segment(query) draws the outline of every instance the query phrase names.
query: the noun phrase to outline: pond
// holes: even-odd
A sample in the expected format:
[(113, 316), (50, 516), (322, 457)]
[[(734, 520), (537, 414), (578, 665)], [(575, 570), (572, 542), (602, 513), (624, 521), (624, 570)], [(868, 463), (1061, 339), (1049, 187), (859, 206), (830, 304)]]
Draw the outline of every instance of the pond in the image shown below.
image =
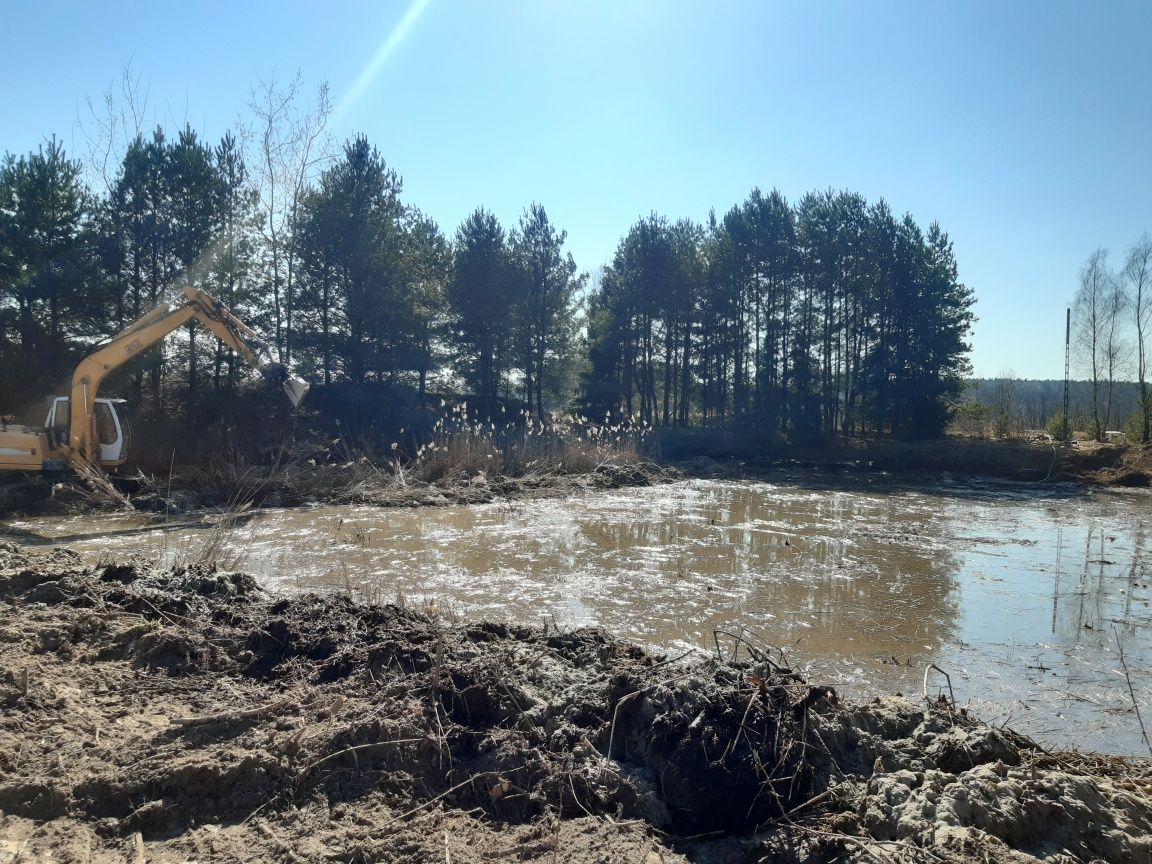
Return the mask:
[(369, 602), (399, 602), (456, 619), (500, 619), (561, 628), (600, 626), (665, 653), (770, 650), (816, 682), (833, 684), (849, 699), (894, 692), (920, 698), (929, 664), (930, 694), (952, 687), (957, 701), (991, 722), (1006, 723), (1049, 744), (1147, 756), (1134, 701), (1152, 723), (1152, 574), (1149, 567), (1152, 498), (1147, 494), (1005, 484), (914, 487), (695, 480), (570, 498), (520, 501), (463, 507), (392, 509), (344, 506), (258, 511), (237, 526), (217, 531), (208, 520), (152, 524), (139, 515), (22, 520), (0, 527), (18, 542), (60, 542), (93, 559), (139, 554), (167, 562), (192, 561), (209, 554), (222, 566), (247, 570), (275, 591), (346, 590)]

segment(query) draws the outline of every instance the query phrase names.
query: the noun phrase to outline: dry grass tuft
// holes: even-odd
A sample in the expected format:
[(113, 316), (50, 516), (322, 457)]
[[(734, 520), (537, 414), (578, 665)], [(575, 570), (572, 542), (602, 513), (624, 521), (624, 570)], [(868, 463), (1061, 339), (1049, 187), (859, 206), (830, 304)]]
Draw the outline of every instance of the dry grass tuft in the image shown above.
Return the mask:
[(459, 405), (437, 423), (431, 440), (418, 449), (409, 471), (425, 482), (436, 482), (446, 478), (471, 477), (479, 474), (517, 478), (591, 473), (609, 465), (633, 464), (640, 460), (639, 449), (650, 430), (645, 425), (607, 420), (600, 425), (578, 415), (553, 415), (545, 422), (531, 417), (527, 411), (501, 424), (470, 418), (466, 405)]
[[(431, 436), (413, 452), (407, 452), (394, 442), (381, 452), (368, 443), (353, 443), (341, 435), (308, 448), (309, 457), (255, 465), (232, 452), (202, 466), (180, 469), (173, 480), (153, 478), (139, 484), (142, 490), (171, 502), (170, 483), (190, 499), (178, 510), (218, 503), (222, 508), (219, 525), (234, 524), (249, 506), (292, 506), (310, 502), (390, 505), (484, 501), (500, 495), (515, 495), (518, 489), (572, 486), (564, 477), (599, 474), (599, 482), (619, 484), (656, 476), (640, 453), (651, 431), (646, 426), (622, 422), (597, 424), (575, 415), (554, 416), (544, 423), (525, 414), (500, 424), (475, 419), (463, 405), (450, 410), (435, 426)], [(218, 556), (221, 546), (210, 544), (206, 551), (209, 561)]]

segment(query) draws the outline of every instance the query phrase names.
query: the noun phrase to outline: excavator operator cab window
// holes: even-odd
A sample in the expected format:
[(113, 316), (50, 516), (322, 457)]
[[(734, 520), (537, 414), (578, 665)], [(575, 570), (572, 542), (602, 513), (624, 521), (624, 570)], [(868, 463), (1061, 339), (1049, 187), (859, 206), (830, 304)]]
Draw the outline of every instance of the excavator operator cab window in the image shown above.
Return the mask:
[(103, 445), (111, 445), (116, 444), (119, 438), (119, 431), (113, 417), (111, 407), (103, 402), (97, 402), (94, 406), (98, 442)]
[(60, 430), (67, 431), (70, 425), (70, 399), (66, 397), (64, 398), (58, 398), (53, 401), (47, 424), (46, 425), (52, 428)]

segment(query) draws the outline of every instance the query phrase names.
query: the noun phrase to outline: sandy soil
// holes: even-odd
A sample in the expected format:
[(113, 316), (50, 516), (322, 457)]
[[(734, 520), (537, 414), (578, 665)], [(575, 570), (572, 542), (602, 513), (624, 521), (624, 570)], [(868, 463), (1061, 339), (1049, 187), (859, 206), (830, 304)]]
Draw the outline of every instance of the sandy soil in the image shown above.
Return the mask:
[(161, 572), (127, 561), (89, 568), (64, 550), (41, 554), (0, 543), (0, 862), (513, 861), (541, 862), (946, 861), (1152, 862), (1152, 764), (1048, 751), (1009, 731), (986, 726), (942, 699), (846, 705), (828, 688), (811, 686), (755, 647), (724, 638), (725, 659), (661, 658), (595, 630), (569, 632), (447, 620), (440, 610), (357, 605), (343, 596), (270, 598), (245, 575), (189, 569)]

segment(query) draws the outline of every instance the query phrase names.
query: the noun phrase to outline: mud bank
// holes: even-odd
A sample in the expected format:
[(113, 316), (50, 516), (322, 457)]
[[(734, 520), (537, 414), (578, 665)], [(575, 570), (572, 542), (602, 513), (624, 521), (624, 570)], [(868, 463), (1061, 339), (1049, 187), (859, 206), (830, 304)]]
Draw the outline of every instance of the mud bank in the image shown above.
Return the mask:
[(1140, 488), (1152, 487), (1152, 446), (1096, 444), (1082, 441), (1071, 447), (1041, 442), (948, 438), (928, 441), (906, 442), (884, 439), (844, 439), (821, 447), (773, 446), (758, 452), (730, 452), (723, 446), (684, 444), (667, 448), (688, 476), (738, 478), (774, 478), (784, 474), (793, 475), (838, 476), (849, 480), (892, 479), (920, 484), (936, 483), (943, 479), (984, 478), (1034, 483), (1065, 482), (1086, 486)]
[(129, 561), (89, 568), (64, 550), (38, 556), (9, 543), (0, 548), (0, 862), (355, 861), (697, 861), (1152, 861), (1152, 767), (1148, 763), (1048, 751), (1007, 730), (990, 727), (947, 704), (894, 697), (862, 705), (844, 705), (833, 690), (805, 682), (754, 646), (726, 641), (724, 659), (660, 658), (594, 629), (573, 631), (449, 621), (439, 610), (358, 605), (341, 596), (270, 597), (242, 574), (190, 569), (153, 571)]
[(919, 442), (845, 439), (817, 448), (775, 445), (763, 448), (729, 444), (726, 439), (680, 432), (672, 443), (655, 446), (663, 457), (608, 461), (582, 471), (547, 465), (516, 476), (481, 470), (459, 471), (429, 479), (396, 463), (385, 468), (363, 463), (184, 467), (169, 475), (137, 473), (111, 476), (106, 484), (100, 477), (53, 479), (36, 475), (0, 477), (0, 517), (58, 515), (132, 509), (170, 515), (212, 508), (292, 507), (310, 503), (391, 506), (461, 505), (565, 496), (587, 491), (659, 484), (685, 478), (791, 480), (811, 478), (819, 482), (935, 484), (945, 482), (990, 479), (1038, 483), (1068, 483), (1083, 486), (1145, 488), (1152, 486), (1152, 447), (1085, 444), (1069, 448), (1033, 442), (948, 439)]
[(591, 470), (575, 472), (545, 469), (515, 477), (475, 471), (426, 480), (401, 468), (383, 469), (359, 464), (226, 467), (217, 469), (186, 467), (165, 478), (141, 474), (110, 477), (110, 484), (74, 476), (61, 481), (38, 476), (0, 477), (0, 516), (69, 514), (116, 510), (177, 514), (210, 508), (265, 507), (292, 507), (312, 503), (337, 504), (364, 504), (389, 507), (483, 504), (498, 500), (512, 501), (565, 496), (589, 490), (605, 490), (633, 486), (648, 486), (682, 478), (680, 470), (647, 460), (602, 463)]

